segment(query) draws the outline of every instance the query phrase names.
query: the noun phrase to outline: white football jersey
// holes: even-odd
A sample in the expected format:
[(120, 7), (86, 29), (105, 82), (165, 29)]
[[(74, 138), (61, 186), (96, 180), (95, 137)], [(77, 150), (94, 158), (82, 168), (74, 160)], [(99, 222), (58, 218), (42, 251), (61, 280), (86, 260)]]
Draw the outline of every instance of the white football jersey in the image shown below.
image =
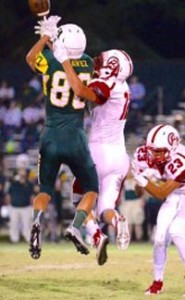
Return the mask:
[(104, 104), (98, 105), (92, 109), (92, 124), (89, 136), (89, 142), (92, 143), (119, 144), (122, 143), (122, 145), (125, 145), (124, 133), (124, 129), (126, 121), (127, 114), (130, 101), (130, 93), (128, 85), (126, 82), (122, 83), (110, 80), (94, 79), (94, 85), (97, 82), (104, 82), (108, 86), (110, 91), (110, 95), (108, 99)]
[(144, 171), (147, 168), (149, 168), (149, 166), (147, 162), (146, 155), (146, 148), (145, 146), (142, 146), (138, 147), (135, 151), (134, 156), (133, 154), (133, 159), (136, 165), (137, 165), (140, 172)]

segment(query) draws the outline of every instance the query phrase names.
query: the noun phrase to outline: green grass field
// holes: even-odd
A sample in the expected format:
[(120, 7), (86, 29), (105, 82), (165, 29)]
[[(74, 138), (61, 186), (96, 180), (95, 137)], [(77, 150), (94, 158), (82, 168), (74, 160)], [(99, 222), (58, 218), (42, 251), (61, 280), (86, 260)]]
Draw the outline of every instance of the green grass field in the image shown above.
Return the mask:
[[(128, 250), (124, 252), (118, 251), (114, 245), (110, 245), (108, 249), (109, 255), (109, 261), (103, 266), (98, 266), (95, 257), (95, 249), (92, 249), (90, 254), (87, 257), (77, 253), (75, 249), (71, 243), (51, 244), (43, 244), (42, 257), (38, 260), (34, 260), (30, 257), (27, 249), (27, 245), (23, 244), (13, 246), (8, 244), (2, 243), (0, 249), (0, 300), (54, 300), (60, 299), (73, 300), (106, 300), (110, 299), (117, 300), (141, 300), (146, 299), (150, 296), (144, 296), (144, 291), (153, 280), (152, 273), (152, 244), (131, 244)], [(152, 296), (152, 298), (171, 300), (182, 299), (182, 295), (185, 291), (184, 277), (185, 271), (177, 252), (173, 245), (169, 249), (166, 271), (164, 291), (162, 295)]]

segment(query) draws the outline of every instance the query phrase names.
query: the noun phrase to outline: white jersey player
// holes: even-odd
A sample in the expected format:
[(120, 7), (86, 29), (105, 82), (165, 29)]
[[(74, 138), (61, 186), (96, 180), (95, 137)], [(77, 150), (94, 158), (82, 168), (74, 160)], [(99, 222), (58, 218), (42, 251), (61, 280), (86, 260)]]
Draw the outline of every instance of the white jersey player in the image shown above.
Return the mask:
[[(164, 272), (167, 255), (167, 248), (172, 239), (176, 246), (183, 261), (185, 264), (185, 146), (181, 144), (179, 135), (176, 129), (169, 125), (162, 124), (153, 128), (147, 135), (146, 145), (139, 147), (134, 154), (133, 167), (133, 171), (136, 183), (155, 197), (161, 200), (165, 200), (162, 205), (159, 211), (157, 221), (157, 228), (154, 243), (154, 251), (153, 255), (154, 263), (154, 280), (151, 286), (146, 290), (145, 294), (149, 295), (162, 293)], [(159, 185), (159, 181), (164, 183)]]
[(91, 88), (96, 92), (99, 89), (98, 93), (104, 95), (103, 105), (99, 105), (92, 109), (92, 124), (89, 135), (89, 145), (94, 162), (95, 162), (98, 175), (100, 190), (97, 206), (97, 212), (98, 216), (102, 217), (106, 210), (114, 210), (115, 206), (120, 194), (123, 182), (128, 172), (129, 166), (129, 158), (125, 146), (124, 130), (130, 99), (130, 93), (128, 85), (125, 80), (132, 72), (132, 63), (130, 58), (125, 52), (117, 50), (111, 50), (102, 53), (100, 57), (96, 59), (96, 63), (95, 70), (98, 75), (98, 78), (93, 80), (89, 86)]
[[(92, 126), (89, 137), (89, 143), (91, 154), (96, 166), (99, 180), (99, 193), (97, 207), (97, 214), (100, 220), (107, 224), (113, 225), (117, 233), (117, 244), (119, 248), (123, 250), (127, 248), (130, 240), (126, 217), (119, 215), (115, 208), (122, 188), (122, 184), (129, 168), (129, 158), (126, 152), (124, 136), (124, 129), (130, 98), (129, 88), (125, 80), (133, 73), (133, 66), (132, 61), (127, 53), (123, 51), (115, 49), (103, 52), (98, 57), (94, 59), (94, 69), (96, 76), (87, 88), (77, 76), (69, 62), (65, 60), (66, 56), (66, 52), (61, 50), (64, 46), (58, 44), (55, 48), (54, 53), (55, 57), (61, 62), (63, 62), (63, 66), (70, 84), (75, 93), (81, 98), (92, 100), (98, 104), (92, 110)], [(99, 238), (97, 238), (98, 229), (97, 224), (94, 227), (91, 217), (88, 221), (91, 235), (96, 236), (97, 243), (97, 254), (98, 264), (104, 264), (107, 259), (106, 247), (108, 240), (100, 233)]]

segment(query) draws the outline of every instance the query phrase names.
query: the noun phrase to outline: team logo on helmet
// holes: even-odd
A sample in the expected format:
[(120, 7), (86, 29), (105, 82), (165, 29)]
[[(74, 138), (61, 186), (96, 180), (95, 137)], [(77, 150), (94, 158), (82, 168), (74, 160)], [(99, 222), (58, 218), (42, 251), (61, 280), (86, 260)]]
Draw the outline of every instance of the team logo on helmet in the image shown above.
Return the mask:
[(168, 138), (168, 142), (172, 147), (173, 145), (175, 144), (173, 143), (178, 141), (178, 139), (172, 131), (170, 134), (169, 132)]
[(114, 70), (115, 68), (119, 66), (119, 59), (117, 57), (113, 56), (109, 58), (107, 62), (108, 66), (112, 69)]
[(119, 63), (119, 59), (117, 58), (118, 57), (112, 56), (107, 60), (107, 67), (111, 69), (112, 70), (112, 74), (110, 75), (114, 76), (117, 76), (119, 71), (120, 64)]

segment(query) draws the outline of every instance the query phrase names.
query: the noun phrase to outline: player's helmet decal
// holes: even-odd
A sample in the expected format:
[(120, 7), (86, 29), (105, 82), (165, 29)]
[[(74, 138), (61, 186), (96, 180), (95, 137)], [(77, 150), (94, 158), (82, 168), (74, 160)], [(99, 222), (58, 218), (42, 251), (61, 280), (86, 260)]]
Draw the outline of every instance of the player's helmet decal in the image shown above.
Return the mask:
[(174, 146), (172, 145), (178, 141), (177, 136), (175, 136), (175, 135), (172, 131), (168, 136), (168, 143), (172, 146)]

